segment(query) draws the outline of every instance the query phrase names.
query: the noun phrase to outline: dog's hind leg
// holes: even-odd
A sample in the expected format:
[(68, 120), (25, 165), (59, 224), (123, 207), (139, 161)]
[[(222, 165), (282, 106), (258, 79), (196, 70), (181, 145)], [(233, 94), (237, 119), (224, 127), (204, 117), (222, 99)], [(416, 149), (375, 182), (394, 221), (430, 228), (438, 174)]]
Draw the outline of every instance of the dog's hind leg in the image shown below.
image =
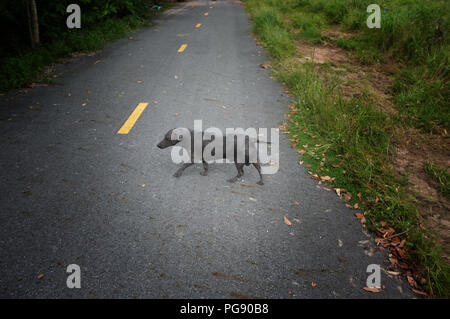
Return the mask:
[(176, 171), (173, 175), (175, 177), (180, 177), (185, 169), (190, 166), (194, 164), (192, 163), (184, 163), (181, 168)]
[(227, 180), (228, 182), (233, 183), (235, 182), (244, 175), (244, 169), (243, 171), (244, 164), (242, 163), (235, 163), (238, 173), (234, 178)]
[(257, 184), (262, 185), (264, 185), (262, 173), (261, 175), (261, 167), (260, 163), (256, 162), (258, 163), (252, 163), (257, 170), (259, 174), (260, 178), (260, 179), (257, 183)]
[(208, 164), (204, 159), (203, 162), (204, 171), (200, 173), (200, 175), (205, 176), (209, 175), (208, 174)]

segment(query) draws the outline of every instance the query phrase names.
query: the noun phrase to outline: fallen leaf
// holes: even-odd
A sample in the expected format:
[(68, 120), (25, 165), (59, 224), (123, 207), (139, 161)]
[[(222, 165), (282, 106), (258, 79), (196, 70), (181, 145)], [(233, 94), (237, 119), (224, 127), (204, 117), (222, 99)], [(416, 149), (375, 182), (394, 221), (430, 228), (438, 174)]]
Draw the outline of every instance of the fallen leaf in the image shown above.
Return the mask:
[(382, 291), (381, 289), (375, 288), (364, 287), (363, 289), (366, 291), (374, 293), (378, 293)]
[(392, 271), (386, 271), (386, 273), (390, 275), (397, 276), (401, 274), (400, 272)]
[(42, 273), (38, 275), (37, 278), (38, 279), (40, 279), (44, 277), (44, 273), (43, 275)]
[(295, 205), (299, 205), (301, 204), (297, 201), (296, 200)]
[(265, 69), (270, 69), (273, 67), (269, 64), (267, 63), (264, 63), (260, 64), (261, 67)]
[(428, 296), (425, 292), (418, 290), (417, 290), (413, 288), (412, 287), (412, 291), (417, 294), (420, 295), (424, 296)]
[(286, 216), (284, 216), (284, 220), (285, 224), (286, 224), (290, 226), (292, 225), (292, 224)]
[(142, 186), (141, 184), (142, 188), (146, 187), (146, 184), (142, 184)]
[(362, 213), (356, 213), (355, 215), (357, 219), (361, 219), (365, 217), (364, 216)]
[(410, 287), (418, 288), (418, 286), (416, 282), (413, 277), (408, 275), (407, 278), (408, 283), (412, 286)]
[(316, 287), (318, 285), (314, 282), (312, 282), (311, 285), (312, 287)]
[(346, 200), (344, 201), (349, 201), (352, 197), (352, 195), (350, 194), (346, 194), (344, 198)]
[(252, 197), (249, 197), (249, 200), (254, 201), (256, 201), (256, 199)]

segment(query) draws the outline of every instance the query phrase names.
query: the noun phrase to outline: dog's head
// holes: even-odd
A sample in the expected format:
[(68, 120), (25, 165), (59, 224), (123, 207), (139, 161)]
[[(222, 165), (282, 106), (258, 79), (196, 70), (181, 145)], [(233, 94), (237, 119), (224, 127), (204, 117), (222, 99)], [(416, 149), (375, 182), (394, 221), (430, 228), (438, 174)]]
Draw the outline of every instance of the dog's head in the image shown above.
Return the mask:
[(158, 148), (163, 149), (167, 148), (168, 147), (173, 146), (182, 141), (183, 136), (179, 134), (177, 134), (176, 129), (172, 129), (167, 132), (162, 140), (157, 145)]

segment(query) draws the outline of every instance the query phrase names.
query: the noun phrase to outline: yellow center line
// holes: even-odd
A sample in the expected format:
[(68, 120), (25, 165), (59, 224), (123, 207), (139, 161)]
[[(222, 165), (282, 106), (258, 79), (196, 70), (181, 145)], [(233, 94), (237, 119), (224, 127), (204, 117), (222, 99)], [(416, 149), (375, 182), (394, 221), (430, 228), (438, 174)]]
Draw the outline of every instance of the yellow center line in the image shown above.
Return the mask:
[(128, 134), (145, 109), (147, 107), (148, 103), (147, 103), (141, 102), (143, 103), (139, 103), (135, 109), (126, 121), (122, 126), (117, 133), (118, 134)]
[(181, 45), (181, 46), (178, 50), (179, 53), (183, 52), (186, 48), (188, 45), (186, 44), (185, 44)]
[(206, 12), (204, 14), (205, 16), (209, 16), (207, 15), (210, 13)]
[(197, 23), (199, 24), (196, 24), (196, 28), (200, 28), (202, 24), (201, 23)]

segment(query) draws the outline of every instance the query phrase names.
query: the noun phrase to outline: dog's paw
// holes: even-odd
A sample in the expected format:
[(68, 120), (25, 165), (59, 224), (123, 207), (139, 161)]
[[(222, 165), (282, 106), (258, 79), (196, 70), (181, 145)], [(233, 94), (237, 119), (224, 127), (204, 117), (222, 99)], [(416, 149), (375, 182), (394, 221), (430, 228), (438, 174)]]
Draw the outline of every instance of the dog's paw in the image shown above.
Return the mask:
[(228, 179), (227, 182), (231, 183), (235, 183), (237, 180), (237, 178), (231, 178), (233, 179)]
[(179, 172), (175, 172), (173, 175), (173, 176), (178, 178), (179, 177), (183, 174)]
[(264, 185), (264, 182), (262, 181), (258, 181), (257, 184), (260, 185)]
[(200, 172), (200, 175), (204, 176), (208, 176), (208, 172), (202, 171), (204, 172)]

